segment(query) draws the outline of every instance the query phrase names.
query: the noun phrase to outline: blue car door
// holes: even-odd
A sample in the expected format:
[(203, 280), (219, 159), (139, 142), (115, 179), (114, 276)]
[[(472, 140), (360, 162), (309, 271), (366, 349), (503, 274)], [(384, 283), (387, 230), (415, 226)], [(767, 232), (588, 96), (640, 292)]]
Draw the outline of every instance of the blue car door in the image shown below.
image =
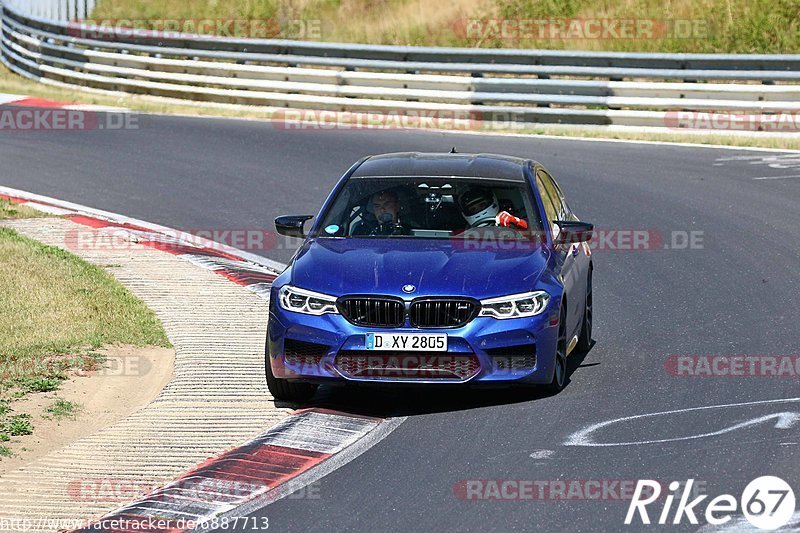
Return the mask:
[[(582, 267), (579, 257), (582, 251), (581, 244), (554, 244), (554, 250), (568, 304), (567, 311), (567, 333), (568, 341), (574, 336), (579, 334), (584, 304), (585, 276), (581, 274)], [(557, 220), (568, 220), (571, 216), (557, 186), (554, 181), (545, 170), (540, 168), (537, 172), (536, 177), (537, 185), (544, 204), (547, 218), (550, 223), (550, 229), (555, 240), (558, 234)]]

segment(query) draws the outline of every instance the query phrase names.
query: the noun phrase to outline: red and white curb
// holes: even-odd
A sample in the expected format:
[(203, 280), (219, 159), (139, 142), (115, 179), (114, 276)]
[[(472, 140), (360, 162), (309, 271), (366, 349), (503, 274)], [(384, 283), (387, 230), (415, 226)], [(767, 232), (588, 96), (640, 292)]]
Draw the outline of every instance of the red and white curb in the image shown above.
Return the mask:
[(198, 236), (112, 213), (11, 188), (0, 186), (0, 198), (58, 216), (64, 216), (75, 222), (106, 233), (115, 239), (123, 239), (170, 253), (203, 268), (210, 270), (227, 278), (264, 298), (268, 297), (272, 282), (286, 265)]
[(68, 103), (28, 96), (0, 93), (0, 105), (6, 105), (20, 107), (54, 108), (59, 109), (74, 110), (92, 112), (104, 112), (127, 113), (130, 111), (126, 108), (121, 108), (97, 105)]
[[(167, 531), (171, 532), (186, 531), (200, 527), (204, 523), (233, 512), (240, 516), (266, 505), (320, 478), (333, 469), (321, 468), (323, 463), (340, 454), (351, 456), (344, 461), (336, 461), (338, 467), (365, 451), (365, 444), (373, 445), (391, 430), (383, 425), (396, 426), (398, 422), (334, 412), (321, 409), (300, 410), (259, 436), (244, 444), (204, 463), (167, 485), (152, 492), (143, 498), (123, 507), (76, 531)], [(362, 444), (358, 448), (346, 453), (356, 444)]]

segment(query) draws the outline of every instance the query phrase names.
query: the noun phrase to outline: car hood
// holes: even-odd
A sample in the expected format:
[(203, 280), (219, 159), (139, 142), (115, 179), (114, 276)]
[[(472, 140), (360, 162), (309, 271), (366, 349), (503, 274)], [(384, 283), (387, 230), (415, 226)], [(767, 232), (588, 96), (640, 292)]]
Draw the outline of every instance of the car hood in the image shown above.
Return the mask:
[[(469, 296), (479, 299), (524, 292), (532, 290), (546, 266), (549, 254), (545, 248), (538, 244), (511, 251), (494, 249), (488, 250), (469, 249), (462, 243), (446, 239), (344, 239), (324, 238), (307, 241), (298, 252), (291, 267), (291, 283), (296, 286), (335, 296), (373, 293), (408, 297), (429, 296)], [(407, 284), (413, 285), (417, 288), (412, 294), (403, 294), (402, 287)]]

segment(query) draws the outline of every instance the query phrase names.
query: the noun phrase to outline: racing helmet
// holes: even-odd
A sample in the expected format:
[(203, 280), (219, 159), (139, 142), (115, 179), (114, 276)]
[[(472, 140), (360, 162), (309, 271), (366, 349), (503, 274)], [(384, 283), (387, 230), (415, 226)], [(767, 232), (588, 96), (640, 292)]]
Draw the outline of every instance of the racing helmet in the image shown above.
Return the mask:
[(494, 218), (499, 212), (499, 203), (497, 197), (491, 189), (484, 187), (471, 187), (460, 195), (458, 201), (462, 215), (469, 224), (472, 225), (482, 220)]

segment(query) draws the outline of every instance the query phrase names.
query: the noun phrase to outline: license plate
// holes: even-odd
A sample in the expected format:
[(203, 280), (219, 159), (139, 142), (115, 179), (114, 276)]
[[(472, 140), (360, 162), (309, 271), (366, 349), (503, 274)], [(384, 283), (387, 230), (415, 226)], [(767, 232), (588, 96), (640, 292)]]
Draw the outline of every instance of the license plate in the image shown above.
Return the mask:
[(366, 349), (380, 351), (432, 351), (443, 352), (448, 350), (448, 338), (446, 334), (402, 334), (380, 333), (368, 333), (366, 336)]

